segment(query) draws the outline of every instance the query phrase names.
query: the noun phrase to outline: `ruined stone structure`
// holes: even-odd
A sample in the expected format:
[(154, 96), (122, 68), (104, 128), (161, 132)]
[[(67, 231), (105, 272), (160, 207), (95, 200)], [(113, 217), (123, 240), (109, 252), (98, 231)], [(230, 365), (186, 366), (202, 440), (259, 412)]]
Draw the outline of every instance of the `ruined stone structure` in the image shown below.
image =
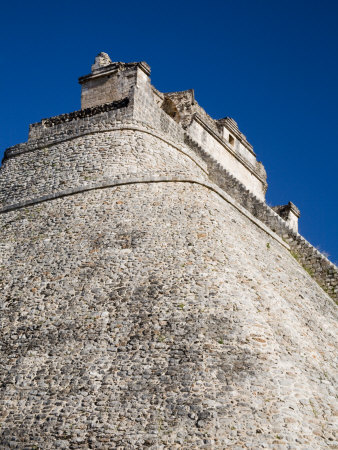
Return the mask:
[(150, 67), (145, 63), (115, 63), (103, 52), (96, 59), (90, 74), (80, 78), (82, 110), (47, 119), (30, 126), (28, 142), (7, 149), (0, 172), (1, 268), (1, 409), (0, 448), (197, 449), (283, 448), (294, 449), (336, 448), (336, 332), (338, 269), (297, 233), (299, 210), (291, 203), (271, 209), (265, 202), (266, 174), (252, 147), (233, 119), (214, 120), (195, 102), (193, 90), (163, 94), (150, 85)]

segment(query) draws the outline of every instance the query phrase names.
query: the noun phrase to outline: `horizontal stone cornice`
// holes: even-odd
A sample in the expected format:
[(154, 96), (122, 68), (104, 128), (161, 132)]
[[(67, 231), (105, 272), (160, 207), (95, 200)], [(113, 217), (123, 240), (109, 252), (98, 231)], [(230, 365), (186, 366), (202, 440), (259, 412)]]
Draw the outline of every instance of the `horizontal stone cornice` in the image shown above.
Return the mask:
[[(187, 183), (200, 185), (214, 192), (241, 213), (285, 248), (294, 252), (303, 266), (333, 299), (337, 301), (337, 292), (336, 288), (338, 279), (338, 268), (299, 234), (295, 232), (273, 211), (267, 205), (261, 204), (266, 213), (263, 217), (262, 221), (231, 197), (231, 196), (214, 184), (198, 178), (191, 177), (187, 178), (179, 175), (173, 175), (171, 176), (161, 176), (157, 177), (145, 176), (120, 179), (111, 179), (104, 182), (88, 184), (81, 187), (71, 188), (58, 192), (13, 204), (0, 209), (0, 214), (10, 213), (10, 212), (45, 202), (69, 196), (91, 191), (128, 185), (147, 183)], [(272, 230), (276, 228), (276, 232)]]
[(221, 198), (234, 207), (241, 213), (248, 218), (260, 228), (277, 241), (285, 248), (290, 249), (289, 245), (268, 227), (239, 204), (229, 195), (214, 184), (205, 181), (201, 179), (192, 177), (188, 178), (181, 176), (152, 177), (146, 176), (144, 177), (136, 177), (124, 179), (112, 179), (104, 182), (89, 184), (81, 187), (71, 188), (65, 190), (13, 204), (0, 209), (0, 214), (6, 213), (56, 199), (78, 194), (91, 191), (108, 188), (112, 188), (120, 186), (147, 183), (188, 183), (197, 184), (211, 190), (220, 196)]
[(151, 72), (150, 67), (146, 62), (143, 61), (139, 62), (126, 63), (120, 62), (114, 62), (108, 65), (101, 68), (97, 69), (92, 73), (79, 77), (78, 80), (79, 84), (82, 84), (88, 80), (98, 78), (104, 76), (110, 75), (117, 72), (119, 70), (123, 70), (133, 68), (140, 68), (145, 74), (149, 76)]
[[(85, 131), (75, 135), (45, 144), (38, 144), (29, 148), (29, 143), (23, 144), (19, 144), (19, 150), (14, 147), (7, 150), (5, 154), (4, 160), (18, 156), (22, 154), (54, 146), (60, 143), (70, 141), (85, 136), (117, 131), (138, 131), (152, 136), (162, 141), (171, 146), (188, 157), (205, 173), (207, 173), (206, 164), (201, 163), (200, 161), (188, 152), (183, 144), (181, 145), (167, 138), (167, 136), (149, 129), (136, 122), (133, 122), (129, 124), (123, 124), (107, 128), (103, 130), (99, 130)], [(22, 148), (23, 145), (26, 148)]]

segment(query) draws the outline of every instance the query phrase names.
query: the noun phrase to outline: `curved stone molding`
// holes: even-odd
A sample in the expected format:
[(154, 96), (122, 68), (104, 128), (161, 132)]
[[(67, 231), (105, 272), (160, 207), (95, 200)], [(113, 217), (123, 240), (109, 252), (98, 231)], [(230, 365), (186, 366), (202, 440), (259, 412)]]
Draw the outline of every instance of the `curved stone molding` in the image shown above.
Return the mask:
[(138, 177), (119, 180), (113, 179), (103, 183), (99, 183), (81, 187), (68, 189), (54, 194), (47, 195), (10, 205), (1, 209), (0, 210), (0, 214), (12, 211), (47, 201), (94, 190), (143, 183), (192, 183), (197, 184), (207, 188), (213, 191), (247, 217), (260, 228), (272, 237), (282, 245), (288, 249), (290, 249), (289, 245), (280, 238), (276, 233), (272, 232), (270, 228), (266, 227), (263, 223), (258, 220), (244, 208), (232, 199), (227, 193), (220, 189), (214, 184), (206, 182), (201, 179), (186, 178), (177, 176), (178, 177)]
[(46, 147), (39, 147), (34, 149), (34, 158), (26, 150), (7, 160), (2, 169), (2, 176), (0, 180), (0, 206), (37, 196), (46, 195), (92, 182), (97, 182), (112, 178), (123, 178), (137, 175), (162, 176), (177, 174), (207, 177), (206, 163), (188, 147), (184, 145), (175, 144), (161, 135), (136, 124), (126, 124), (99, 132), (86, 134)]

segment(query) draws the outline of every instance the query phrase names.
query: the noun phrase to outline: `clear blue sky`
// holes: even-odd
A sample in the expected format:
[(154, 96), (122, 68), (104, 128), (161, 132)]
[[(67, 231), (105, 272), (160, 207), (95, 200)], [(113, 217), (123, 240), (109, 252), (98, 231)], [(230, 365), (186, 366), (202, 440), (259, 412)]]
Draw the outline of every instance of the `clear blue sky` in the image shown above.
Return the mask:
[(113, 61), (147, 61), (152, 67), (152, 82), (160, 91), (174, 91), (194, 88), (196, 99), (213, 118), (231, 116), (237, 121), (241, 130), (253, 145), (258, 157), (266, 167), (269, 186), (266, 200), (273, 205), (294, 202), (301, 210), (300, 231), (312, 244), (329, 253), (331, 261), (338, 262), (337, 225), (338, 221), (337, 180), (338, 156), (338, 0), (304, 1), (275, 0), (171, 1), (114, 1), (60, 0), (56, 2), (16, 0), (2, 4), (0, 26), (1, 55), (0, 90), (1, 102), (0, 157), (6, 147), (27, 140), (28, 124), (43, 118), (80, 109), (80, 87), (77, 83), (77, 77), (88, 73), (95, 56), (100, 51), (108, 52)]

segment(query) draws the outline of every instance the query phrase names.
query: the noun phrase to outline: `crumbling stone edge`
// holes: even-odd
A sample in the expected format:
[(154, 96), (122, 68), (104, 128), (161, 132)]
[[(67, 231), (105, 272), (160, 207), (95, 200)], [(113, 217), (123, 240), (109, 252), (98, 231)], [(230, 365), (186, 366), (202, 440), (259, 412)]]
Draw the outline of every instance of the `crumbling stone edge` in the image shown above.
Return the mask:
[(84, 110), (78, 110), (73, 112), (60, 115), (49, 118), (43, 119), (39, 122), (31, 124), (32, 128), (38, 127), (42, 125), (46, 127), (52, 127), (59, 124), (89, 117), (91, 117), (97, 114), (104, 112), (112, 111), (120, 108), (127, 107), (129, 103), (129, 98), (126, 97), (120, 100), (109, 103), (107, 103), (93, 107), (82, 109)]
[(35, 198), (27, 200), (14, 204), (5, 207), (0, 210), (0, 214), (14, 211), (26, 207), (32, 206), (43, 202), (94, 190), (116, 187), (126, 185), (147, 183), (178, 182), (198, 184), (211, 190), (217, 194), (244, 215), (255, 224), (288, 250), (290, 250), (289, 245), (268, 227), (239, 204), (229, 195), (214, 184), (195, 178), (188, 178), (177, 176), (174, 177), (140, 177), (125, 179), (112, 179), (102, 183), (95, 183), (80, 187), (72, 188)]
[(291, 254), (303, 267), (308, 273), (335, 302), (338, 303), (338, 267), (327, 259), (323, 254), (309, 243), (303, 236), (291, 229), (281, 217), (269, 207), (266, 203), (259, 199), (212, 157), (187, 133), (185, 135), (185, 143), (201, 157), (207, 164), (210, 180), (226, 192), (243, 207), (282, 239), (289, 244)]

